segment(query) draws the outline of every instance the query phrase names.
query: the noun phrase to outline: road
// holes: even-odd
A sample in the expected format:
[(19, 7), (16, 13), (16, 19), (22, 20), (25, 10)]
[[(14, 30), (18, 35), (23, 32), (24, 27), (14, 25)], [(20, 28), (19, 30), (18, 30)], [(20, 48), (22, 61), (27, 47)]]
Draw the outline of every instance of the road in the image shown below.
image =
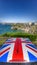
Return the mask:
[(37, 65), (37, 62), (33, 63), (0, 63), (0, 65)]

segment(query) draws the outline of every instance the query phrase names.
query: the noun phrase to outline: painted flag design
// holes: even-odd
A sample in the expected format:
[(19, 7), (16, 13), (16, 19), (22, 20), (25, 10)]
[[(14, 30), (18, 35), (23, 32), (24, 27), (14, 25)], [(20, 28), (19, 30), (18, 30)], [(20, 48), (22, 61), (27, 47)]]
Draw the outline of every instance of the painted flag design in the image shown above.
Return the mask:
[(16, 63), (19, 62), (37, 62), (37, 49), (33, 43), (32, 45), (32, 42), (27, 38), (10, 38), (7, 40), (6, 41), (2, 46), (0, 49), (0, 62), (13, 62), (11, 63), (16, 62)]

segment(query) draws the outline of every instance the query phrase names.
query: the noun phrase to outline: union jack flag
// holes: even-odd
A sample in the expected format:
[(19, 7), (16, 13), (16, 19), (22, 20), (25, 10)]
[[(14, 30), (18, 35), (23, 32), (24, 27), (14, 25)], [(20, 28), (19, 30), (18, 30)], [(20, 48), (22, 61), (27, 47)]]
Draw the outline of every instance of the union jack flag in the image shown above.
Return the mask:
[(27, 38), (11, 38), (7, 40), (6, 41), (2, 46), (0, 49), (0, 62), (37, 62), (37, 49), (33, 43), (32, 45), (32, 42)]

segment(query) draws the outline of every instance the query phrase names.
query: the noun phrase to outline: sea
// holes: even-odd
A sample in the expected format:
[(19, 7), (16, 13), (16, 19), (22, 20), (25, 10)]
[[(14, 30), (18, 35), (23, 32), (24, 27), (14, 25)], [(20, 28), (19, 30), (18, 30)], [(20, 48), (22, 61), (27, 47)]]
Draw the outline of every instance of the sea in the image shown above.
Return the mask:
[(0, 34), (3, 34), (9, 32), (13, 32), (15, 31), (11, 29), (11, 25), (9, 24), (0, 24)]
[(10, 24), (1, 24), (0, 22), (0, 34), (3, 34), (9, 32), (20, 32), (18, 31), (22, 32), (22, 30), (17, 30), (11, 29), (12, 25)]

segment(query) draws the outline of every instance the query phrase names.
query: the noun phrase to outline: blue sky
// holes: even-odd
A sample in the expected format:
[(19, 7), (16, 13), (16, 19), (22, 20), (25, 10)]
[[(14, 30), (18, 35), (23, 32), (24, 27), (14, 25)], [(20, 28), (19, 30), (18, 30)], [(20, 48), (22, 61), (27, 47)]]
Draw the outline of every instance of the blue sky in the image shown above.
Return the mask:
[(37, 0), (0, 0), (0, 22), (30, 22), (33, 21), (31, 22), (37, 21)]

